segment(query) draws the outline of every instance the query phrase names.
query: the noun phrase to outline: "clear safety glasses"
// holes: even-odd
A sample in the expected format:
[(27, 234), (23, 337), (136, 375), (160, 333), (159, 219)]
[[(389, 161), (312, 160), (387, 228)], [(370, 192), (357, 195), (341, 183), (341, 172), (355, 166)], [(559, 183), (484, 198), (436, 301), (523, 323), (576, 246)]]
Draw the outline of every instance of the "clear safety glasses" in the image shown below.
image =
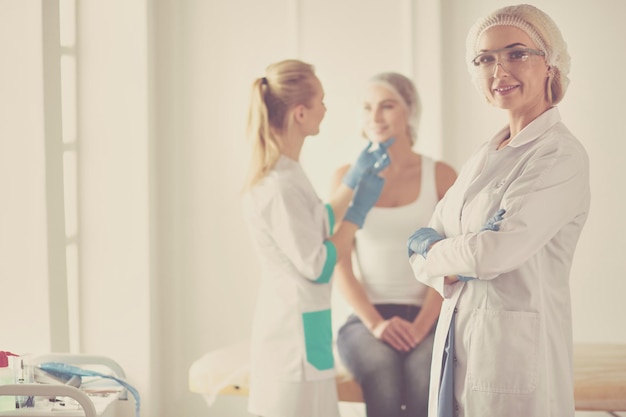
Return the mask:
[(493, 76), (495, 72), (495, 68), (498, 64), (508, 73), (514, 74), (528, 66), (533, 56), (545, 56), (545, 52), (529, 48), (502, 48), (481, 53), (472, 60), (476, 73), (478, 77), (487, 79)]

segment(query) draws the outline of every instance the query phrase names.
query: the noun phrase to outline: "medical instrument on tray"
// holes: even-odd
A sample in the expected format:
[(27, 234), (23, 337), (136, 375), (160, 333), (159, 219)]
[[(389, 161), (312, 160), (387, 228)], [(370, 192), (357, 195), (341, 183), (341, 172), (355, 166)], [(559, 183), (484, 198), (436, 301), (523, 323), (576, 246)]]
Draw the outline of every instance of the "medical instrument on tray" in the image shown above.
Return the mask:
[(69, 376), (92, 377), (98, 377), (111, 379), (113, 380), (125, 388), (132, 394), (135, 399), (135, 411), (136, 417), (140, 417), (140, 396), (138, 391), (132, 386), (124, 380), (113, 376), (67, 364), (58, 362), (47, 362), (38, 364), (39, 368), (50, 374), (58, 376)]
[[(14, 364), (16, 376), (16, 382), (19, 384), (30, 383), (34, 383), (34, 377), (32, 367), (25, 365), (25, 359), (20, 356), (14, 358)], [(34, 396), (30, 395), (28, 396), (16, 396), (16, 408), (30, 408), (34, 407), (35, 400)]]

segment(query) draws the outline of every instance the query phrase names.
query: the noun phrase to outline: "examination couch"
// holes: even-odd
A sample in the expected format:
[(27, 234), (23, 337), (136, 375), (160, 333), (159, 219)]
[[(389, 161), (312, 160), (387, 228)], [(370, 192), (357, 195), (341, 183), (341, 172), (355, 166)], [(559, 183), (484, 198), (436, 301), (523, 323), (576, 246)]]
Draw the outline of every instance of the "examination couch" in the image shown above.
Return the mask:
[[(574, 348), (574, 369), (575, 401), (576, 411), (603, 411), (611, 415), (617, 416), (615, 412), (626, 411), (626, 344), (576, 344)], [(209, 352), (192, 364), (189, 371), (189, 387), (191, 392), (202, 394), (209, 405), (213, 403), (218, 395), (248, 395), (249, 345), (246, 341), (241, 343)], [(361, 389), (341, 363), (337, 363), (337, 374), (336, 378), (339, 400), (347, 402), (363, 402)]]

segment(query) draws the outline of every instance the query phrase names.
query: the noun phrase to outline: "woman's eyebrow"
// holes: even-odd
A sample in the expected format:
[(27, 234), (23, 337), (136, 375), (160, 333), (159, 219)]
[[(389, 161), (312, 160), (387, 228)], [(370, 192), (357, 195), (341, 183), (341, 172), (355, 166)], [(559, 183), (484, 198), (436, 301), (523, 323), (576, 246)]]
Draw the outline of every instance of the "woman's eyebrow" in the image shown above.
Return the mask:
[[(525, 47), (528, 46), (522, 43), (516, 42), (517, 43), (510, 44), (502, 48), (498, 48), (498, 49), (502, 49), (511, 48), (519, 46)], [(491, 50), (485, 49), (483, 49), (478, 52), (482, 53), (490, 51)]]
[[(381, 104), (386, 104), (390, 103), (394, 104), (399, 103), (399, 100), (394, 98), (387, 98), (389, 99), (385, 99), (378, 102), (378, 104), (383, 105)], [(372, 105), (373, 103), (365, 100), (364, 105)]]

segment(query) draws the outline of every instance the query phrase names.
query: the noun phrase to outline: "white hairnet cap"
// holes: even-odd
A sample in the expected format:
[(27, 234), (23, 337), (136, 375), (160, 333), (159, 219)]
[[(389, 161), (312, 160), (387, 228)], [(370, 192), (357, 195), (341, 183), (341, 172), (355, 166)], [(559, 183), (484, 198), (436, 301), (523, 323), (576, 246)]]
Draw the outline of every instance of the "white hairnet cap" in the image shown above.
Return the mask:
[(486, 30), (495, 26), (514, 26), (524, 31), (541, 51), (545, 53), (546, 63), (553, 69), (548, 96), (552, 104), (557, 104), (563, 97), (569, 84), (570, 57), (567, 51), (567, 46), (557, 25), (545, 12), (531, 5), (522, 4), (511, 6), (503, 7), (480, 19), (475, 23), (468, 33), (466, 49), (466, 62), (471, 73), (475, 74), (474, 67), (471, 61), (478, 55), (478, 43), (481, 36)]
[(399, 73), (393, 72), (384, 72), (375, 75), (368, 80), (368, 84), (380, 84), (398, 96), (406, 107), (407, 111), (409, 130), (411, 141), (415, 144), (421, 113), (421, 108), (418, 95), (414, 83), (407, 77)]

